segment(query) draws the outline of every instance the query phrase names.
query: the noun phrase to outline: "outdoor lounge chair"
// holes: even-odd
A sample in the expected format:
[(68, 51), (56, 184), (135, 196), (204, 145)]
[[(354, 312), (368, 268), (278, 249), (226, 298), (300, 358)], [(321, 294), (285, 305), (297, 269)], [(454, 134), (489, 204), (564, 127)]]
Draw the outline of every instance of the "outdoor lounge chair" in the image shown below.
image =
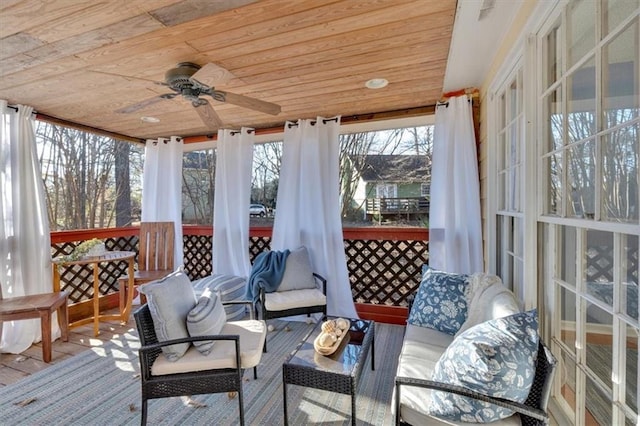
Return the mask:
[(266, 320), (305, 314), (309, 316), (314, 313), (327, 314), (326, 279), (317, 273), (313, 272), (307, 248), (302, 246), (291, 251), (286, 259), (284, 274), (280, 283), (274, 291), (267, 291), (263, 285), (259, 286), (258, 299), (256, 305), (260, 305), (262, 320)]
[[(139, 352), (141, 383), (142, 411), (141, 424), (145, 426), (147, 418), (147, 401), (151, 399), (179, 396), (228, 392), (237, 392), (238, 396), (240, 425), (244, 425), (243, 391), (242, 386), (244, 369), (253, 367), (255, 380), (257, 377), (257, 365), (260, 361), (266, 337), (266, 329), (264, 322), (255, 320), (226, 322), (219, 335), (215, 335), (181, 338), (159, 343), (149, 307), (146, 303), (136, 311), (134, 315), (141, 343)], [(167, 361), (163, 355), (162, 348), (173, 344), (212, 341), (217, 341), (210, 354), (205, 356), (196, 351), (192, 345), (185, 355), (176, 362)], [(163, 363), (163, 373), (153, 374), (156, 361)], [(226, 302), (235, 304), (248, 302)], [(253, 312), (253, 306), (249, 310)]]

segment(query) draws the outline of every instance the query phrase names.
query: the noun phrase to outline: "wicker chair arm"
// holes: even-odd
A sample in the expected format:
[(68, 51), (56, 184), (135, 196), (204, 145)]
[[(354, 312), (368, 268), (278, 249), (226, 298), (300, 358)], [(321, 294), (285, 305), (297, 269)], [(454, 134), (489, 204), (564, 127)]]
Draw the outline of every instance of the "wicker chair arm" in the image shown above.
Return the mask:
[(322, 276), (321, 275), (314, 272), (313, 275), (314, 278), (319, 281), (322, 287), (322, 291), (325, 296), (326, 296), (326, 288), (327, 280)]
[(540, 421), (546, 424), (549, 420), (548, 415), (543, 411), (533, 407), (520, 403), (501, 398), (492, 397), (468, 389), (460, 386), (437, 382), (421, 379), (405, 377), (396, 377), (395, 382), (397, 387), (402, 385), (407, 386), (411, 386), (425, 388), (457, 394), (481, 401), (493, 404), (509, 409)]

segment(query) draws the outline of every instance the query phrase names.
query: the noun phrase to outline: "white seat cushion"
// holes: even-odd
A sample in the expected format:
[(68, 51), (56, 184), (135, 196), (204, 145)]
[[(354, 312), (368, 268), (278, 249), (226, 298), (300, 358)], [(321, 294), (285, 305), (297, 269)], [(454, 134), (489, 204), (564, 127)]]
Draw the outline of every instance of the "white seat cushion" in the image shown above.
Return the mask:
[[(451, 335), (432, 329), (411, 325), (407, 325), (396, 376), (431, 380), (432, 372), (437, 362), (455, 338)], [(401, 400), (400, 410), (403, 421), (413, 425), (454, 425), (467, 426), (478, 425), (475, 423), (459, 423), (433, 417), (427, 414), (431, 399), (431, 389), (408, 386), (401, 386)], [(500, 421), (491, 423), (492, 426), (497, 425), (521, 425), (518, 415)], [(392, 400), (395, 401), (395, 394)]]
[(303, 289), (301, 290), (279, 291), (265, 294), (265, 306), (268, 311), (281, 311), (296, 308), (322, 305), (326, 305), (326, 297), (319, 289)]
[[(170, 362), (164, 357), (158, 357), (151, 368), (152, 375), (161, 375), (226, 368), (236, 368), (235, 345), (234, 341), (217, 341), (208, 355), (202, 355), (193, 345), (177, 362)], [(220, 335), (239, 335), (241, 366), (244, 369), (253, 367), (259, 364), (261, 357), (266, 335), (266, 326), (265, 321), (253, 320), (228, 322), (223, 326)]]

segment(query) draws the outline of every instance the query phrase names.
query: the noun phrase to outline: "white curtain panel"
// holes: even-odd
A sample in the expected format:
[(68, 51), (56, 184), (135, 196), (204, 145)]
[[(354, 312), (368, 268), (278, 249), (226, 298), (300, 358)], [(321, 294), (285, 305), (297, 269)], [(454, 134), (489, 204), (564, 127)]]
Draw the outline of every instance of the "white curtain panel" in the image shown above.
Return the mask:
[(249, 255), (249, 208), (251, 192), (251, 180), (254, 138), (254, 132), (250, 129), (242, 128), (240, 132), (225, 129), (218, 132), (215, 185), (213, 228), (213, 247), (212, 252), (213, 258), (212, 271), (217, 274), (226, 274), (246, 277), (250, 274), (251, 266)]
[(170, 139), (162, 138), (155, 140), (147, 140), (145, 148), (145, 154), (143, 176), (142, 207), (141, 218), (143, 222), (152, 222), (173, 221), (175, 225), (175, 241), (174, 264), (176, 268), (183, 264), (182, 202), (182, 181), (183, 143), (180, 137), (172, 136)]
[(296, 123), (285, 123), (282, 161), (271, 247), (274, 250), (294, 249), (302, 245), (306, 246), (309, 250), (314, 271), (324, 276), (327, 280), (328, 314), (352, 318), (357, 318), (350, 287), (343, 240), (342, 225), (340, 214), (339, 177), (339, 118), (327, 119), (319, 117), (315, 120), (301, 120)]
[[(7, 102), (0, 99), (0, 122), (1, 127), (0, 154), (0, 265), (1, 299), (48, 292), (52, 291), (52, 271), (50, 233), (40, 164), (38, 160), (32, 116), (32, 108), (19, 105), (16, 111), (8, 107)], [(0, 352), (19, 353), (29, 348), (31, 344), (41, 340), (40, 319), (11, 321), (2, 323), (2, 335), (0, 343)], [(53, 316), (52, 335), (54, 339), (61, 335), (57, 322), (57, 316)]]
[(475, 139), (471, 104), (466, 95), (449, 99), (448, 106), (441, 105), (437, 107), (434, 138), (430, 205), (429, 266), (439, 270), (460, 273), (483, 272), (481, 218), (479, 192), (479, 180)]

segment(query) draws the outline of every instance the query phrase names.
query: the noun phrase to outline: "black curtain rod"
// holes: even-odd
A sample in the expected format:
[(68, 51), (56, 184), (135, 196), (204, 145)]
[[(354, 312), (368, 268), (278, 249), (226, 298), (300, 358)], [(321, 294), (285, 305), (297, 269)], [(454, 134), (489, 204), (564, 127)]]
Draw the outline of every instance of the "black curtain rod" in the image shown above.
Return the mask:
[[(338, 122), (338, 117), (333, 117), (335, 118), (325, 119), (322, 120), (323, 124), (325, 124), (332, 121)], [(287, 124), (288, 128), (297, 127), (298, 125), (298, 123), (294, 123), (290, 122), (288, 123)], [(309, 124), (314, 125), (316, 124), (316, 120), (314, 120)]]
[[(232, 131), (229, 133), (233, 136), (235, 136), (237, 134), (241, 133), (241, 130), (237, 130), (239, 131)], [(246, 131), (248, 132), (246, 133), (255, 133), (255, 129), (250, 129)]]
[[(448, 108), (449, 104), (449, 102), (447, 101), (441, 102), (443, 101), (439, 101), (436, 103), (436, 107), (444, 106)], [(470, 98), (467, 100), (469, 104), (470, 103), (472, 102), (472, 99)]]

